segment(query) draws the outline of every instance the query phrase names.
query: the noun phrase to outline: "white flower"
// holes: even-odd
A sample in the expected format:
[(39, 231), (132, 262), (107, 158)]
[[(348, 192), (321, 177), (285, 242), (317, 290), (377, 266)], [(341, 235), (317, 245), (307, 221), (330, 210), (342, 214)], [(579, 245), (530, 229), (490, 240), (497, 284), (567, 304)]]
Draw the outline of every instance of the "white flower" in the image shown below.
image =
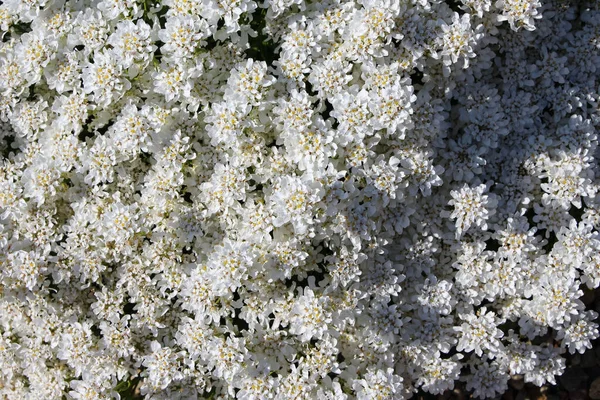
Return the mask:
[(314, 112), (311, 100), (305, 91), (292, 90), (289, 100), (281, 100), (279, 106), (274, 109), (274, 111), (279, 118), (275, 120), (283, 124), (284, 136), (286, 131), (298, 132), (302, 132), (312, 123), (312, 116)]
[(157, 93), (164, 95), (166, 102), (176, 101), (182, 98), (190, 97), (192, 86), (190, 71), (186, 68), (186, 65), (179, 62), (168, 62), (162, 61), (158, 70), (152, 74), (154, 89)]
[(209, 182), (205, 182), (200, 187), (201, 191), (200, 198), (207, 206), (210, 213), (225, 212), (228, 207), (232, 207), (237, 204), (237, 201), (244, 201), (246, 197), (246, 192), (247, 184), (245, 179), (246, 177), (241, 167), (233, 163), (223, 164), (219, 163), (215, 165), (214, 171)]
[(225, 93), (225, 99), (231, 98), (234, 101), (247, 102), (253, 105), (258, 105), (262, 99), (265, 88), (270, 86), (274, 83), (275, 78), (267, 75), (267, 64), (264, 62), (256, 62), (251, 59), (244, 64), (236, 66), (232, 72), (227, 82), (228, 87)]
[(44, 75), (50, 89), (54, 89), (59, 93), (63, 93), (67, 91), (75, 89), (75, 87), (79, 87), (80, 70), (81, 66), (79, 62), (81, 54), (75, 50), (70, 52), (65, 52), (50, 63), (48, 67), (44, 69)]
[(557, 339), (560, 340), (563, 347), (568, 347), (570, 353), (573, 354), (576, 352), (583, 353), (588, 349), (592, 349), (592, 345), (591, 341), (597, 339), (600, 335), (598, 331), (598, 324), (590, 321), (597, 319), (598, 315), (595, 311), (590, 311), (579, 314), (575, 319), (575, 320), (568, 323), (566, 328), (558, 330)]
[(591, 184), (590, 178), (581, 177), (577, 170), (573, 171), (572, 168), (560, 166), (559, 168), (551, 167), (548, 172), (549, 182), (540, 185), (544, 192), (542, 199), (543, 204), (548, 204), (557, 205), (567, 210), (573, 205), (578, 208), (581, 208), (581, 197), (594, 196), (595, 189)]
[(100, 318), (116, 323), (120, 321), (120, 314), (122, 314), (122, 308), (123, 294), (116, 291), (110, 291), (104, 286), (101, 291), (95, 293), (97, 301), (93, 303), (91, 307), (94, 313)]
[(411, 103), (415, 102), (417, 98), (413, 93), (413, 87), (407, 83), (407, 78), (398, 84), (381, 90), (378, 94), (374, 95), (369, 103), (369, 108), (373, 115), (371, 122), (374, 129), (386, 129), (388, 135), (393, 136), (399, 132), (402, 137), (405, 131), (411, 127), (410, 115), (412, 114), (412, 107)]
[(102, 233), (109, 240), (120, 244), (124, 243), (134, 235), (138, 229), (136, 221), (137, 217), (135, 209), (136, 209), (135, 205), (130, 206), (122, 204), (117, 198), (116, 200), (110, 204), (104, 212), (102, 216), (101, 222), (103, 226)]
[(14, 112), (12, 120), (14, 129), (18, 135), (31, 137), (37, 135), (37, 133), (45, 128), (48, 117), (46, 110), (48, 108), (48, 104), (44, 99), (39, 99), (37, 102), (23, 101), (16, 106)]
[(333, 110), (330, 115), (335, 118), (339, 124), (338, 129), (339, 141), (340, 145), (346, 145), (352, 142), (360, 142), (367, 136), (373, 134), (370, 122), (372, 115), (369, 109), (369, 93), (365, 90), (360, 90), (357, 86), (353, 86), (347, 91), (339, 91), (332, 100)]
[(25, 81), (28, 77), (28, 72), (25, 67), (25, 66), (18, 62), (17, 58), (13, 52), (6, 54), (0, 54), (0, 89), (7, 91), (17, 90)]
[(130, 68), (134, 62), (141, 62), (142, 64), (150, 59), (152, 53), (157, 47), (152, 44), (151, 27), (140, 19), (135, 24), (129, 20), (119, 22), (116, 27), (116, 31), (108, 38), (107, 43), (112, 46), (112, 50), (118, 63), (125, 69)]
[[(132, 335), (131, 330), (128, 326), (128, 317), (124, 317), (121, 319), (114, 323), (103, 321), (101, 322), (99, 327), (102, 332), (102, 342), (101, 346), (109, 353), (118, 355), (120, 357), (129, 357), (136, 353), (136, 350), (132, 343)], [(114, 303), (110, 306), (114, 311)]]
[(433, 164), (432, 154), (430, 154), (419, 152), (407, 152), (407, 156), (401, 160), (401, 164), (407, 171), (411, 184), (408, 189), (409, 195), (414, 196), (420, 191), (425, 196), (431, 196), (432, 187), (442, 186), (443, 182), (439, 175), (443, 175), (444, 169), (442, 166)]
[(508, 21), (512, 30), (518, 30), (522, 28), (530, 31), (535, 29), (534, 23), (534, 19), (538, 19), (543, 16), (538, 12), (538, 8), (541, 8), (541, 3), (537, 0), (500, 0), (496, 2), (495, 6), (503, 10), (502, 15), (498, 16), (498, 21)]
[(150, 387), (152, 391), (156, 391), (167, 388), (170, 383), (174, 380), (178, 380), (183, 377), (179, 369), (179, 355), (173, 352), (170, 347), (163, 347), (158, 341), (152, 341), (150, 345), (151, 353), (147, 354), (144, 358), (143, 364), (146, 368), (145, 373), (147, 377), (147, 383)]
[(46, 197), (51, 197), (55, 195), (59, 184), (60, 171), (52, 161), (43, 160), (41, 157), (36, 160), (36, 162), (25, 170), (23, 174), (23, 193), (33, 201), (40, 205), (46, 201)]
[(404, 389), (402, 377), (393, 373), (393, 370), (390, 368), (386, 370), (378, 369), (369, 371), (365, 374), (364, 378), (355, 380), (352, 387), (356, 394), (358, 400), (374, 400), (379, 398), (388, 399), (404, 399)]
[(400, 160), (392, 155), (387, 163), (383, 160), (381, 160), (372, 166), (366, 181), (372, 184), (372, 188), (366, 187), (365, 194), (375, 197), (376, 196), (382, 196), (384, 206), (388, 204), (390, 200), (400, 199), (404, 198), (402, 192), (400, 191), (407, 183), (402, 181), (405, 177), (405, 171), (399, 168)]
[(225, 339), (214, 337), (206, 347), (206, 350), (203, 356), (208, 362), (209, 369), (214, 367), (213, 373), (215, 377), (230, 381), (242, 370), (244, 362), (246, 358), (247, 349), (245, 348), (243, 340), (238, 338), (229, 337)]
[(552, 253), (562, 260), (565, 265), (571, 265), (578, 268), (590, 257), (597, 253), (600, 249), (600, 234), (596, 231), (592, 225), (588, 225), (582, 222), (577, 223), (575, 219), (571, 219), (568, 227), (562, 226), (557, 234), (558, 242), (553, 249)]
[(589, 289), (594, 289), (600, 286), (600, 253), (596, 252), (590, 257), (584, 261), (582, 265), (583, 273), (581, 279), (582, 283), (585, 283)]
[(237, 288), (241, 286), (243, 281), (248, 279), (253, 260), (251, 249), (249, 243), (239, 242), (235, 242), (228, 239), (225, 239), (222, 245), (216, 247), (214, 253), (210, 254), (207, 263), (208, 272), (206, 277), (211, 280), (213, 292), (217, 295), (225, 295), (229, 292), (234, 292)]
[[(445, 67), (448, 67), (453, 64), (460, 62), (459, 67), (468, 68), (469, 64), (469, 59), (476, 57), (473, 48), (480, 36), (471, 29), (470, 14), (465, 13), (461, 16), (454, 12), (451, 25), (443, 24), (441, 27), (444, 34), (440, 37), (442, 41), (442, 49), (441, 53)], [(444, 69), (445, 73), (448, 74), (448, 69)]]
[(425, 280), (423, 288), (419, 291), (420, 293), (416, 300), (422, 307), (420, 310), (427, 314), (431, 313), (433, 314), (448, 315), (457, 301), (453, 297), (451, 292), (453, 284), (445, 280), (439, 281), (433, 276)]
[(302, 57), (306, 57), (312, 51), (318, 51), (319, 49), (314, 47), (317, 45), (312, 24), (309, 24), (297, 22), (292, 22), (289, 27), (289, 33), (283, 36), (281, 48), (285, 54), (293, 54)]
[(530, 306), (530, 313), (539, 315), (548, 326), (557, 328), (569, 321), (572, 317), (582, 311), (584, 307), (583, 303), (578, 299), (584, 294), (579, 288), (579, 282), (565, 279), (558, 279), (549, 272), (547, 275), (543, 276), (538, 287), (536, 287), (533, 300)]
[(321, 118), (317, 118), (311, 125), (301, 130), (286, 130), (283, 140), (287, 150), (286, 158), (297, 165), (300, 170), (309, 172), (316, 176), (320, 175), (329, 162), (330, 158), (335, 155), (337, 146), (333, 141), (335, 132)]
[(122, 109), (121, 113), (111, 128), (110, 136), (113, 142), (117, 147), (121, 157), (126, 158), (132, 157), (136, 155), (141, 151), (148, 152), (148, 148), (151, 141), (150, 136), (153, 131), (148, 120), (138, 108), (134, 104), (129, 104)]
[(252, 13), (257, 7), (256, 1), (248, 0), (208, 0), (203, 5), (202, 15), (208, 20), (212, 22), (223, 18), (227, 33), (237, 32), (240, 28), (238, 21), (243, 13)]
[(74, 380), (70, 382), (70, 385), (73, 390), (69, 391), (69, 395), (73, 398), (83, 400), (100, 400), (106, 398), (101, 394), (103, 389), (94, 385), (90, 382), (79, 380)]
[(455, 190), (451, 191), (452, 200), (447, 204), (454, 206), (454, 211), (448, 216), (452, 219), (456, 219), (456, 238), (459, 239), (465, 231), (467, 231), (473, 224), (483, 230), (487, 230), (487, 219), (495, 213), (495, 209), (497, 202), (493, 194), (484, 194), (487, 190), (487, 186), (482, 184), (472, 188), (466, 184), (459, 190)]
[(495, 235), (501, 247), (498, 254), (513, 260), (519, 260), (528, 253), (537, 250), (535, 235), (536, 229), (534, 228), (530, 229), (529, 224), (525, 218), (521, 217), (509, 217), (507, 220), (507, 228), (502, 230), (496, 231)]
[(90, 358), (92, 351), (92, 340), (91, 322), (82, 323), (76, 322), (64, 327), (59, 335), (60, 339), (58, 344), (57, 353), (58, 359), (63, 360), (75, 371), (76, 375), (81, 375), (84, 369), (86, 369), (92, 364)]
[(252, 400), (260, 398), (263, 399), (273, 399), (273, 389), (276, 384), (276, 380), (271, 377), (261, 377), (263, 376), (251, 377), (249, 376), (235, 381), (236, 387), (240, 389), (236, 394), (236, 398), (243, 400)]
[(85, 94), (74, 91), (68, 96), (63, 95), (57, 96), (53, 105), (52, 106), (52, 111), (59, 115), (62, 123), (73, 128), (76, 132), (80, 132), (84, 123), (87, 118), (89, 106)]
[(446, 391), (454, 388), (454, 382), (460, 376), (461, 364), (453, 356), (453, 359), (442, 359), (438, 350), (432, 354), (426, 354), (423, 361), (416, 384), (425, 391), (432, 394), (440, 394)]
[(465, 314), (460, 316), (463, 321), (462, 325), (456, 329), (461, 335), (457, 347), (457, 351), (463, 351), (467, 352), (474, 351), (479, 356), (483, 356), (484, 350), (489, 358), (494, 358), (496, 354), (502, 350), (503, 346), (499, 339), (503, 337), (503, 332), (496, 327), (501, 323), (501, 319), (496, 317), (493, 311), (488, 312), (486, 307), (482, 307), (476, 314)]
[(306, 217), (312, 205), (319, 201), (321, 189), (318, 182), (305, 181), (300, 178), (285, 176), (276, 181), (273, 188), (273, 193), (269, 197), (269, 201), (272, 207), (273, 217), (272, 224), (276, 227), (280, 227), (287, 223), (291, 223), (294, 229), (297, 234), (304, 234), (308, 228), (308, 225), (312, 225), (312, 221)]
[(175, 59), (181, 59), (193, 56), (196, 46), (201, 45), (200, 41), (208, 35), (208, 23), (203, 19), (189, 15), (169, 16), (165, 24), (165, 28), (158, 31), (158, 37), (164, 44), (161, 48), (161, 52), (172, 55)]
[(489, 362), (477, 360), (471, 364), (471, 375), (467, 376), (467, 382), (466, 386), (467, 390), (473, 390), (473, 396), (477, 398), (493, 398), (501, 393), (505, 392), (508, 387), (507, 383), (510, 377), (504, 368), (496, 361)]
[(477, 15), (477, 17), (482, 18), (489, 12), (492, 5), (492, 0), (466, 0), (463, 2), (464, 6), (460, 7), (469, 12), (475, 12), (471, 15)]
[(547, 383), (554, 385), (557, 385), (555, 377), (563, 374), (566, 366), (565, 359), (559, 356), (562, 349), (546, 346), (541, 347), (536, 354), (537, 364), (533, 370), (524, 374), (524, 382), (530, 382), (538, 386), (541, 386)]
[(281, 72), (284, 77), (298, 83), (302, 82), (304, 78), (304, 74), (308, 74), (312, 70), (307, 66), (310, 64), (310, 60), (305, 56), (294, 54), (282, 53), (279, 59), (273, 63)]
[(82, 72), (83, 86), (84, 93), (92, 94), (92, 100), (102, 107), (105, 107), (117, 100), (131, 87), (131, 83), (122, 76), (122, 68), (111, 52), (105, 51), (101, 51), (94, 54), (94, 63), (88, 63)]
[(111, 140), (106, 138), (105, 136), (100, 136), (94, 143), (94, 144), (89, 151), (85, 151), (80, 157), (83, 161), (83, 169), (87, 170), (87, 174), (84, 181), (90, 185), (96, 185), (101, 182), (107, 181), (112, 182), (114, 178), (114, 170), (113, 168), (116, 164), (116, 150)]
[(40, 254), (20, 250), (10, 254), (6, 268), (1, 274), (8, 277), (15, 282), (15, 285), (23, 287), (29, 290), (34, 290), (40, 284), (43, 279), (41, 272), (45, 271), (43, 260)]
[(113, 20), (117, 18), (121, 15), (127, 17), (133, 14), (139, 14), (139, 9), (140, 5), (133, 0), (103, 0), (98, 3), (98, 8), (102, 13), (104, 17), (108, 20)]
[(326, 309), (326, 297), (317, 297), (313, 291), (307, 287), (302, 295), (295, 300), (290, 312), (290, 325), (289, 332), (295, 335), (298, 335), (300, 340), (304, 342), (314, 339), (319, 339), (324, 335), (328, 328), (328, 324), (332, 321), (330, 313)]
[[(21, 42), (15, 47), (15, 51), (18, 61), (25, 69), (25, 70), (34, 72), (36, 76), (41, 76), (41, 72), (39, 69), (47, 66), (51, 59), (52, 55), (56, 49), (57, 45), (56, 41), (53, 38), (46, 36), (42, 30), (34, 30), (34, 31), (26, 33), (21, 36)], [(38, 78), (33, 78), (35, 79), (29, 83), (35, 83)]]
[(68, 43), (71, 48), (73, 48), (78, 45), (83, 45), (84, 47), (83, 51), (85, 55), (93, 54), (94, 52), (99, 50), (105, 42), (109, 29), (107, 22), (100, 12), (88, 7), (84, 12), (80, 12), (75, 19), (73, 31), (68, 36)]
[(320, 97), (330, 99), (344, 88), (352, 79), (352, 75), (348, 74), (353, 66), (346, 61), (331, 59), (326, 59), (320, 63), (314, 63), (311, 67), (311, 71), (308, 78), (314, 89), (319, 93)]

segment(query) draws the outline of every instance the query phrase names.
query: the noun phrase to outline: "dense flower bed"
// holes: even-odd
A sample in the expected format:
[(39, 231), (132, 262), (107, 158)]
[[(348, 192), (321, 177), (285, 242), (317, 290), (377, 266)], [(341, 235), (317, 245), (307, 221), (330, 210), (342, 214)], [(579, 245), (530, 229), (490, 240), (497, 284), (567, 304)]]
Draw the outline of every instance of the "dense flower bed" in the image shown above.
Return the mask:
[(475, 397), (490, 398), (503, 393), (512, 374), (538, 385), (552, 382), (565, 370), (564, 353), (584, 352), (598, 336), (597, 313), (583, 306), (583, 290), (600, 286), (600, 205), (597, 130), (600, 126), (600, 3), (594, 0), (313, 0), (47, 0), (4, 0), (0, 6), (0, 351), (0, 397), (10, 399), (109, 399), (137, 384), (147, 399), (404, 399), (419, 390), (439, 395), (462, 380)]

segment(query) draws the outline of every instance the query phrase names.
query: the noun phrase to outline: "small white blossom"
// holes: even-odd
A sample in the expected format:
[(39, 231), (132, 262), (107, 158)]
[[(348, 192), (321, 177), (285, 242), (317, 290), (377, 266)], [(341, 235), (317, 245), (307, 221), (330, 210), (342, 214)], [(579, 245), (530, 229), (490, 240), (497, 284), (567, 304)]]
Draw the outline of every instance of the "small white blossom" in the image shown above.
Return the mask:
[(487, 185), (481, 185), (471, 188), (466, 184), (459, 190), (451, 192), (452, 198), (448, 204), (454, 206), (454, 211), (448, 216), (452, 219), (456, 219), (456, 235), (457, 239), (473, 225), (485, 230), (487, 229), (487, 219), (495, 213), (495, 208), (497, 203), (493, 194), (484, 194), (487, 190)]

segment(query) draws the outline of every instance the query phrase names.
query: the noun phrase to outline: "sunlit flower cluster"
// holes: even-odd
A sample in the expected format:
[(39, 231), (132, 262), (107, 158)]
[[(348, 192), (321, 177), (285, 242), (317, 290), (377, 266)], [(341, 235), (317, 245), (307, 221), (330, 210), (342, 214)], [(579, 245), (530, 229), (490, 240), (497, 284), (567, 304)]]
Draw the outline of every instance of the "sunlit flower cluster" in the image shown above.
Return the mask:
[(600, 286), (600, 175), (597, 131), (600, 125), (600, 3), (592, 0), (4, 0), (0, 10), (0, 399), (112, 399), (135, 392), (148, 399), (408, 399), (419, 391), (440, 394), (460, 383), (477, 398), (495, 398), (504, 392), (512, 375), (537, 385), (552, 384), (565, 368), (565, 353), (584, 353), (598, 336), (597, 315), (583, 300), (585, 293)]

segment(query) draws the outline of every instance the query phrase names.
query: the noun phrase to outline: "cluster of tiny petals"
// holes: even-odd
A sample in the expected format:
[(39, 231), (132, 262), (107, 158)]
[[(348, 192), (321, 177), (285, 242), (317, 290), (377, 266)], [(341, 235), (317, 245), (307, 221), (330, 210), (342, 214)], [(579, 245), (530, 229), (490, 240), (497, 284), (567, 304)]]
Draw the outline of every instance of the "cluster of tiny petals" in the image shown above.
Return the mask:
[(600, 8), (592, 1), (558, 0), (170, 0), (162, 1), (111, 0), (5, 0), (0, 9), (0, 399), (91, 399), (128, 398), (134, 391), (146, 399), (411, 399), (419, 390), (436, 395), (452, 390), (462, 380), (474, 398), (496, 398), (505, 391), (511, 375), (536, 385), (553, 384), (566, 367), (564, 353), (584, 353), (600, 335), (595, 311), (588, 310), (583, 295), (600, 287), (600, 186), (598, 162), (600, 39)]

